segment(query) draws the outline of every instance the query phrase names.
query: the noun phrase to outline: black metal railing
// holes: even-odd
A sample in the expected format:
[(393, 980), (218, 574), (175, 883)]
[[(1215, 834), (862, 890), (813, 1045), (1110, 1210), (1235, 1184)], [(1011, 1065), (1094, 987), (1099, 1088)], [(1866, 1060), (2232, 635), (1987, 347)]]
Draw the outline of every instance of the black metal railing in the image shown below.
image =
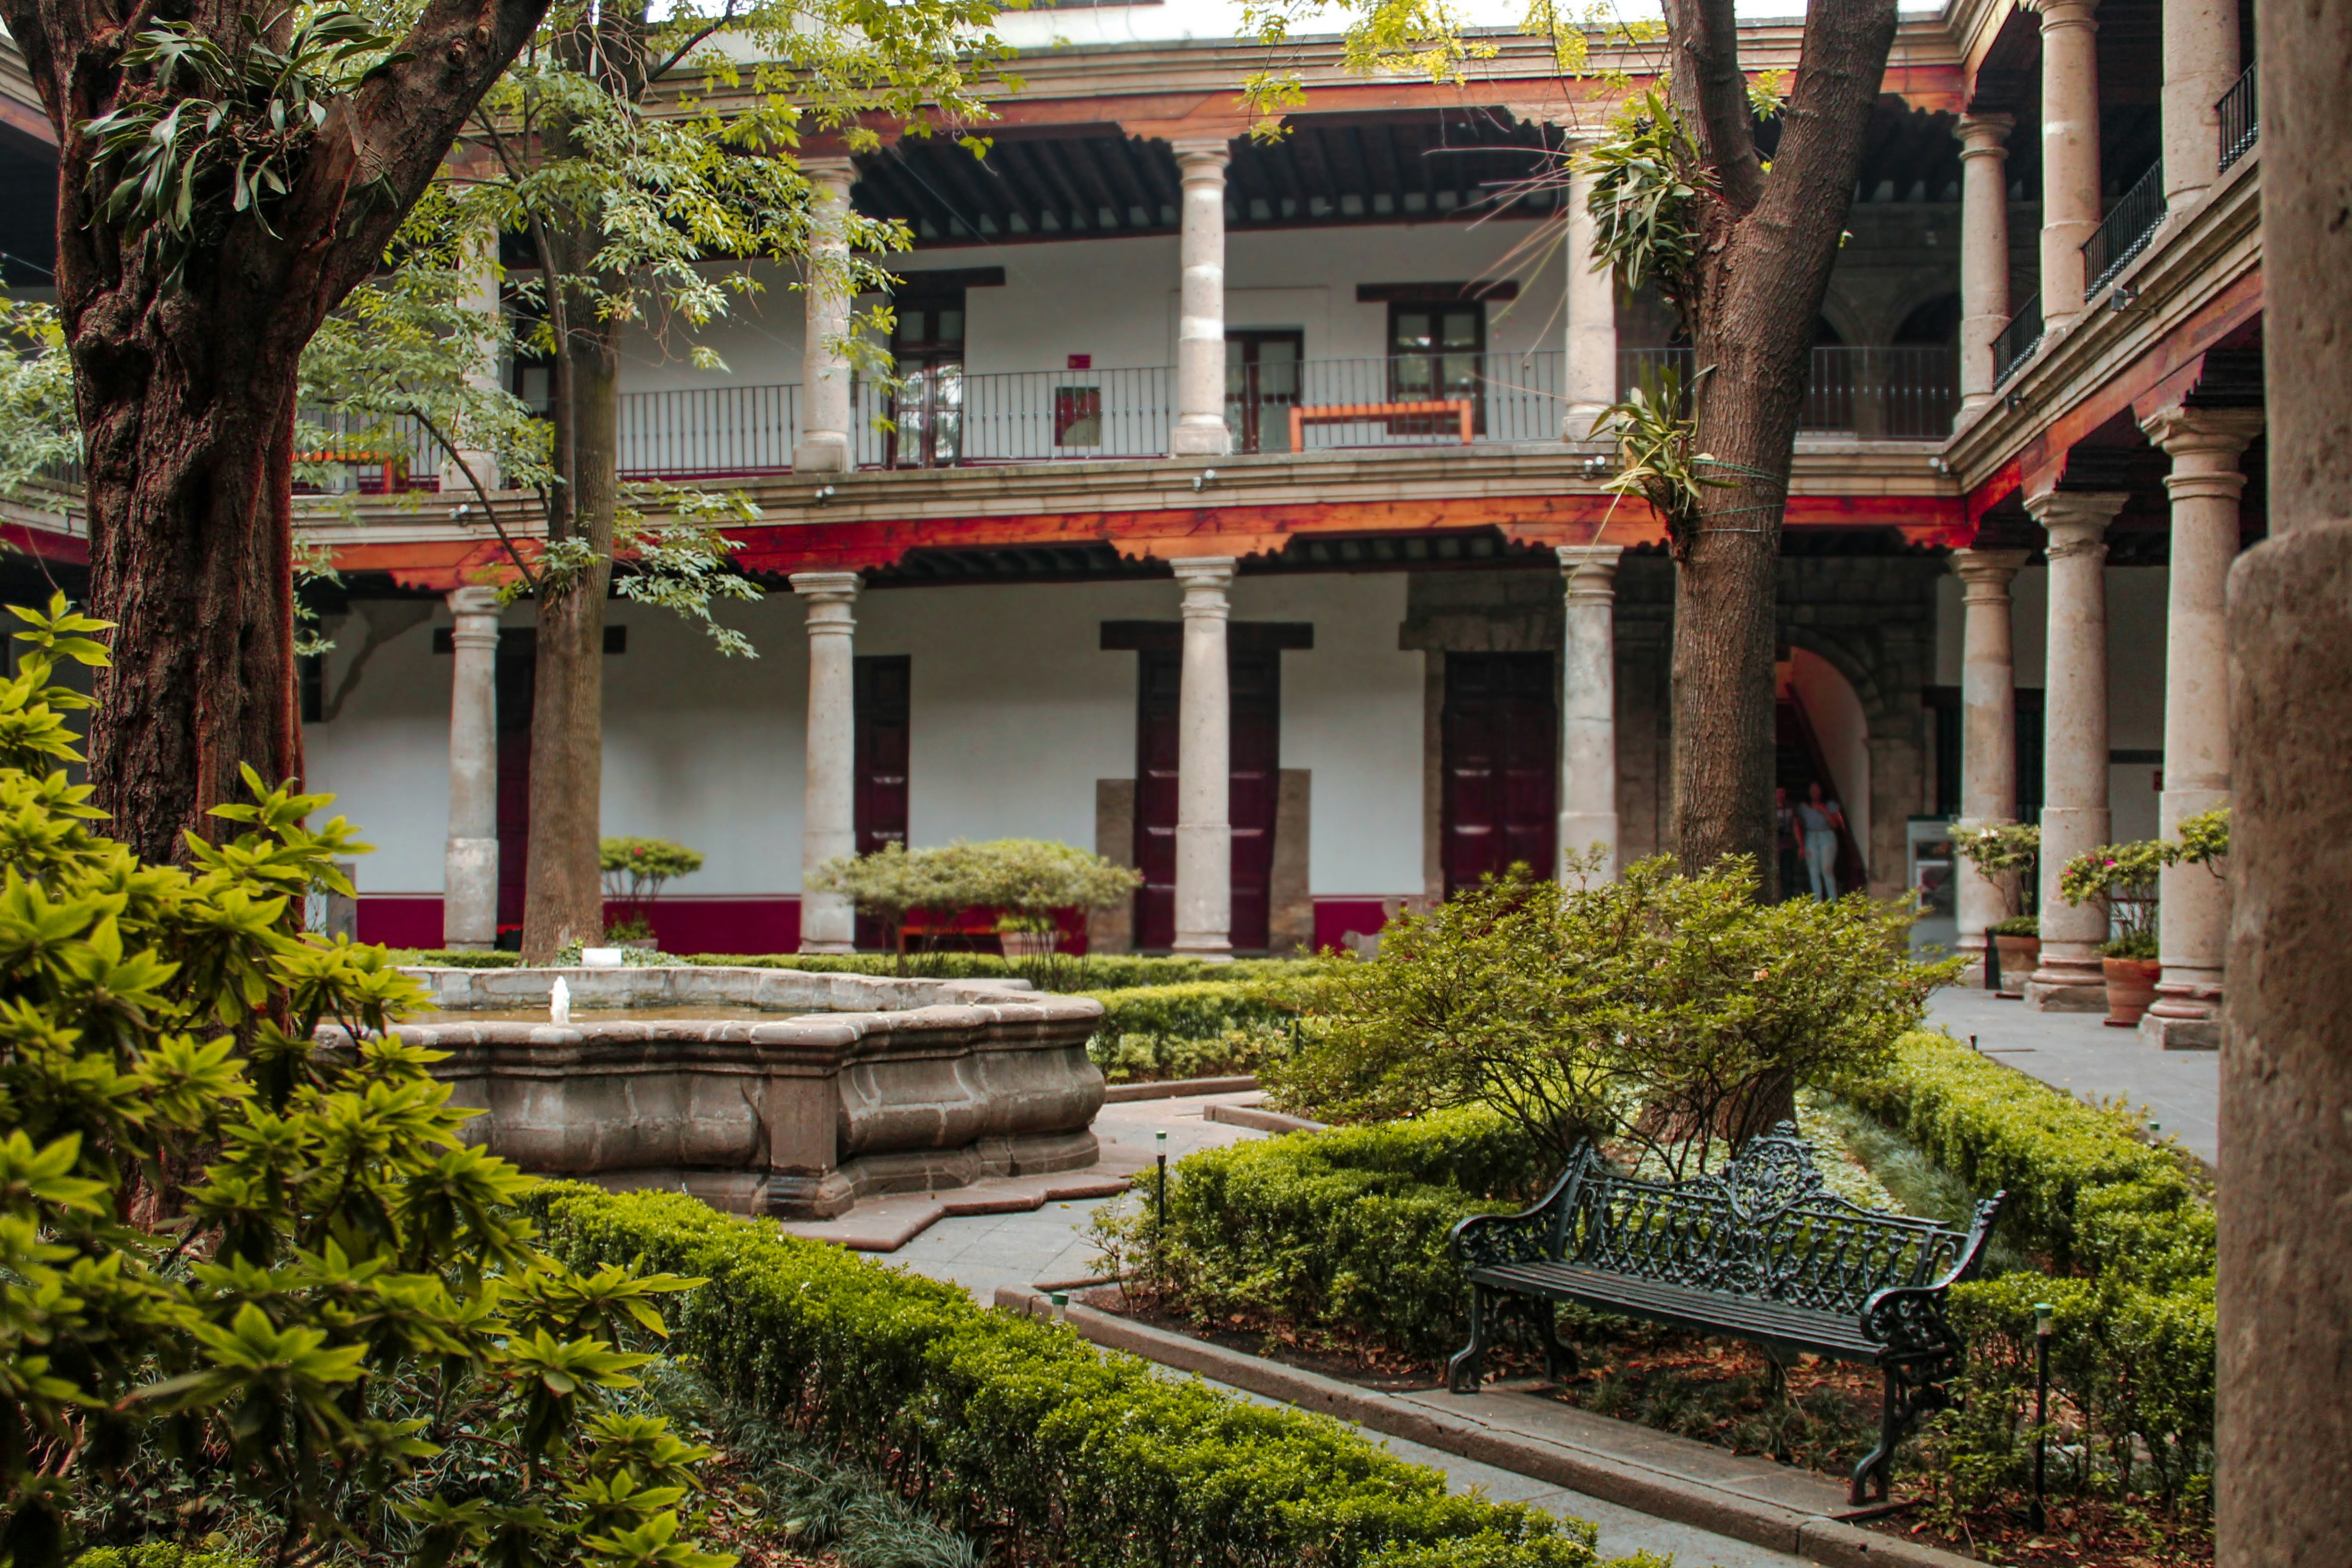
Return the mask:
[(2249, 64), (2233, 85), (2216, 103), (2219, 124), (2219, 153), (2217, 172), (2226, 171), (2257, 142), (2259, 132), (2256, 67)]
[(2086, 300), (2107, 283), (2143, 251), (2166, 214), (2162, 163), (2159, 158), (2126, 192), (2083, 247)]
[(2032, 355), (2042, 338), (2044, 327), (2039, 294), (2028, 300), (2004, 327), (1993, 342), (1994, 384), (1996, 387), (2005, 383)]
[[(1953, 353), (1943, 345), (1826, 345), (1811, 350), (1806, 399), (1800, 416), (1800, 431), (1811, 434), (1848, 434), (1863, 439), (1940, 439), (1948, 434), (1958, 401)], [(1655, 380), (1660, 371), (1673, 369), (1687, 392), (1695, 371), (1693, 351), (1685, 346), (1620, 351), (1620, 385), (1624, 393)]]

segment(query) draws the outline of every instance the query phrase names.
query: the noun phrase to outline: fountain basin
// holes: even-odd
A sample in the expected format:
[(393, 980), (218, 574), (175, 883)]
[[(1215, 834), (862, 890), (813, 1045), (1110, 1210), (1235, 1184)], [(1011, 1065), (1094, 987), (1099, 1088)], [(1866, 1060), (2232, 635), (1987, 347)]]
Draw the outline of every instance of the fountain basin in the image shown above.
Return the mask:
[[(452, 1087), (452, 1103), (478, 1110), (468, 1137), (534, 1173), (579, 1177), (618, 1189), (654, 1186), (683, 1190), (731, 1211), (793, 1218), (835, 1218), (865, 1194), (956, 1188), (985, 1177), (1064, 1172), (1094, 1164), (1098, 1146), (1089, 1126), (1104, 1098), (1104, 1080), (1085, 1050), (1102, 1012), (1094, 1000), (1037, 994), (1022, 983), (932, 981), (772, 970), (650, 967), (623, 969), (408, 970), (431, 991), (439, 1022), (400, 1025), (404, 1038), (448, 1055), (431, 1070)], [(569, 986), (574, 1013), (570, 1026), (513, 1021), (447, 1021), (469, 1012), (541, 1007), (558, 977)], [(700, 1018), (668, 1016), (700, 1005), (738, 1015)]]

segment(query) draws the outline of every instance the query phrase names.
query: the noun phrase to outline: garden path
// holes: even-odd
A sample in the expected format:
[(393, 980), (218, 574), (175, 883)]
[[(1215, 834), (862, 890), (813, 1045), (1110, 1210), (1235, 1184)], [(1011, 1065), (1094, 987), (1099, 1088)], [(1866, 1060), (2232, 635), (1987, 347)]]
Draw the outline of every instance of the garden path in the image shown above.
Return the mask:
[(2137, 1030), (2106, 1028), (2098, 1015), (2035, 1012), (1978, 989), (1951, 987), (1937, 993), (1930, 1002), (1927, 1020), (1966, 1043), (1973, 1035), (1985, 1053), (2044, 1082), (2095, 1103), (2121, 1097), (2136, 1109), (2145, 1106), (2145, 1116), (2210, 1165), (2218, 1159), (2219, 1052), (2164, 1050), (2145, 1042)]
[[(1090, 1278), (1095, 1249), (1085, 1232), (1094, 1212), (1105, 1200), (1050, 1204), (1032, 1213), (944, 1217), (882, 1260), (964, 1286), (982, 1302), (991, 1301), (1001, 1285), (1055, 1284)], [(1644, 1550), (1673, 1554), (1676, 1568), (1806, 1568), (1804, 1559), (1664, 1520), (1425, 1447), (1358, 1428), (1360, 1434), (1409, 1461), (1444, 1472), (1455, 1490), (1481, 1488), (1495, 1500), (1524, 1501), (1553, 1513), (1583, 1518), (1599, 1526), (1603, 1555)], [(1250, 1093), (1107, 1104), (1094, 1123), (1097, 1137), (1149, 1160), (1155, 1152), (1153, 1133), (1164, 1128), (1171, 1162), (1198, 1149), (1225, 1146), (1265, 1134), (1204, 1120), (1203, 1108), (1211, 1103), (1252, 1104), (1261, 1096)], [(1236, 1396), (1263, 1404), (1277, 1403), (1244, 1390), (1228, 1388)]]

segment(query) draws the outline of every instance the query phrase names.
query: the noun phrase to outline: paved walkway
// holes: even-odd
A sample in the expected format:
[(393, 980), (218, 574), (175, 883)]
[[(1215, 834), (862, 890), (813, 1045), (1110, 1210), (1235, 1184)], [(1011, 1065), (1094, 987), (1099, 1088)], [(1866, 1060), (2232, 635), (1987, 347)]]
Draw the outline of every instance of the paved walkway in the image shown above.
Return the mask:
[(2121, 1099), (2210, 1164), (2218, 1159), (2218, 1051), (2165, 1051), (2145, 1042), (2136, 1029), (2107, 1028), (2099, 1015), (2034, 1012), (2019, 1001), (2000, 999), (1981, 990), (1953, 987), (1937, 993), (1931, 1000), (1927, 1018), (1965, 1042), (1974, 1037), (1980, 1049), (2030, 1075), (2095, 1103)]
[[(998, 1286), (1065, 1282), (1094, 1276), (1094, 1247), (1085, 1233), (1094, 1212), (1111, 1200), (1049, 1204), (1035, 1212), (944, 1218), (881, 1261), (962, 1285), (982, 1302), (991, 1301)], [(1358, 1428), (1360, 1435), (1408, 1460), (1444, 1472), (1455, 1490), (1481, 1489), (1495, 1500), (1527, 1502), (1553, 1513), (1589, 1520), (1599, 1527), (1603, 1555), (1645, 1550), (1673, 1555), (1676, 1568), (1805, 1568), (1805, 1560), (1643, 1513), (1476, 1462)], [(1260, 1097), (1247, 1093), (1182, 1100), (1106, 1104), (1094, 1125), (1098, 1139), (1150, 1160), (1158, 1148), (1153, 1133), (1164, 1130), (1171, 1162), (1201, 1148), (1224, 1146), (1264, 1134), (1204, 1120), (1202, 1108), (1210, 1103), (1251, 1103)], [(1228, 1389), (1238, 1397), (1273, 1404), (1240, 1389)]]

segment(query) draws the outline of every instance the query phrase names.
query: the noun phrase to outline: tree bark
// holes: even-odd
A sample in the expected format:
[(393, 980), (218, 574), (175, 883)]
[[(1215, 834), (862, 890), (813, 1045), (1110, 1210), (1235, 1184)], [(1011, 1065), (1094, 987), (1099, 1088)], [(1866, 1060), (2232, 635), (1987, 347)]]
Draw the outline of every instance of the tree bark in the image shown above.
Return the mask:
[[(155, 88), (119, 62), (152, 12), (125, 0), (0, 0), (0, 9), (58, 135), (58, 310), (74, 363), (91, 536), (91, 611), (114, 623), (112, 667), (100, 671), (90, 742), (91, 779), (115, 834), (150, 861), (184, 858), (184, 831), (212, 832), (211, 807), (242, 795), (242, 764), (274, 783), (302, 772), (293, 700), (290, 494), (294, 401), (299, 354), (325, 315), (373, 270), (402, 216), (429, 183), (465, 118), (528, 38), (548, 0), (432, 0), (399, 47), (410, 55), (335, 104), (299, 157), (291, 190), (268, 216), (228, 213), (226, 192), (200, 199), (201, 220), (213, 226), (176, 273), (155, 230), (131, 238), (99, 214), (111, 178), (82, 126)], [(196, 24), (235, 58), (247, 47), (247, 23), (275, 25), (278, 7), (226, 4), (197, 8)]]
[(1674, 100), (1717, 184), (1705, 206), (1698, 287), (1685, 311), (1695, 346), (1695, 449), (1713, 458), (1698, 525), (1677, 543), (1673, 691), (1674, 770), (1672, 841), (1684, 867), (1696, 871), (1730, 855), (1754, 858), (1766, 898), (1778, 897), (1773, 806), (1777, 557), (1793, 446), (1816, 329), (1896, 23), (1894, 0), (1813, 0), (1777, 153), (1767, 174), (1758, 163), (1730, 0), (1667, 0)]
[(598, 848), (601, 833), (602, 662), (605, 605), (612, 575), (617, 470), (618, 356), (609, 321), (572, 325), (567, 334), (558, 418), (564, 425), (571, 493), (562, 534), (587, 546), (589, 564), (541, 593), (538, 608), (538, 648), (531, 733), (530, 821), (522, 949), (526, 963), (545, 963), (572, 941), (597, 942), (604, 931)]
[[(604, 929), (600, 863), (603, 637), (616, 524), (619, 391), (618, 315), (598, 309), (599, 300), (625, 294), (632, 280), (595, 271), (606, 237), (592, 211), (570, 210), (538, 226), (557, 349), (553, 408), (556, 458), (563, 481), (550, 510), (550, 542), (572, 542), (587, 563), (541, 587), (531, 736), (530, 821), (521, 950), (526, 963), (545, 964), (571, 942), (599, 942)], [(603, 9), (555, 44), (569, 68), (594, 79), (617, 100), (635, 103), (648, 86), (646, 7), (616, 5)], [(553, 159), (579, 155), (573, 127), (559, 121), (549, 128), (545, 146)]]

